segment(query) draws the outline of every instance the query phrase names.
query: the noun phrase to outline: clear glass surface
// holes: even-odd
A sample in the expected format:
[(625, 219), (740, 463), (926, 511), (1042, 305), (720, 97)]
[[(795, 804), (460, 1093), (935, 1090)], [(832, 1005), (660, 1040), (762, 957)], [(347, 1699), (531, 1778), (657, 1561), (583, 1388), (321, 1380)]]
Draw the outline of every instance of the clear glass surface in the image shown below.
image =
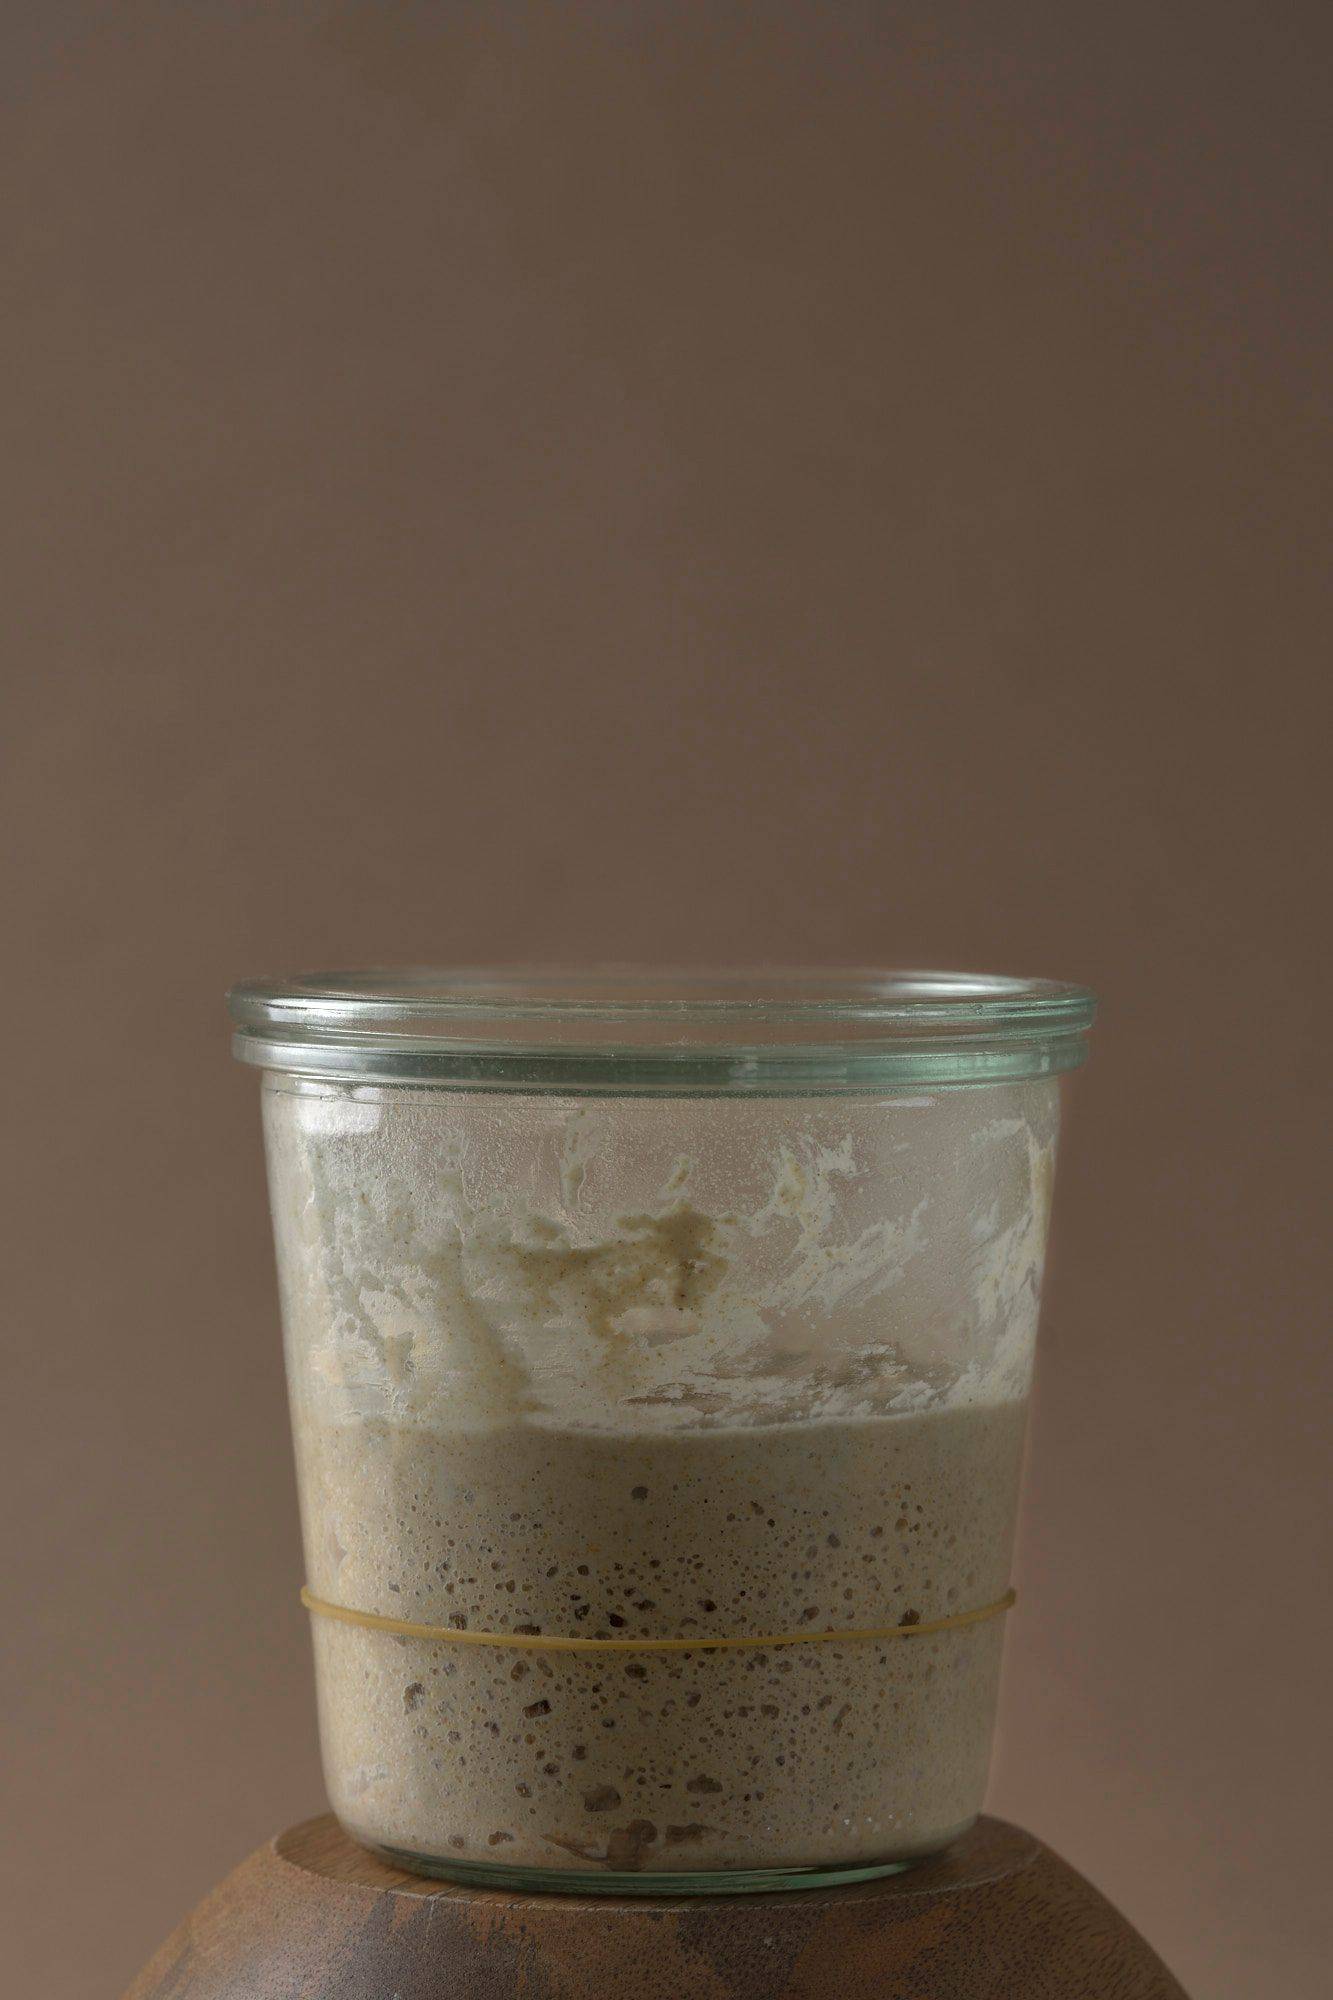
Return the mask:
[(1086, 989), (1053, 981), (936, 972), (772, 971), (716, 974), (527, 968), (489, 971), (373, 970), (243, 982), (230, 995), (237, 1055), (246, 1062), (304, 1074), (429, 1082), (470, 1088), (626, 1093), (821, 1093), (1020, 1079), (1061, 1073), (1081, 1063), (1095, 1004)]
[[(265, 1121), (309, 1589), (323, 1604), (482, 1638), (474, 1644), (313, 1616), (322, 1746), (332, 1805), (355, 1837), (420, 1871), (525, 1887), (712, 1893), (862, 1879), (938, 1850), (972, 1823), (985, 1791), (1004, 1619), (932, 1628), (1004, 1600), (1009, 1566), (1058, 1125), (1058, 1072), (1075, 1061), (1092, 1004), (1079, 989), (926, 975), (755, 975), (720, 981), (377, 974), (246, 988), (237, 1004), (242, 1052), (266, 1065)], [(1029, 1069), (938, 1081), (939, 1064), (972, 1065), (980, 1047)], [(619, 1652), (542, 1649), (560, 1636), (641, 1645)], [(798, 1643), (716, 1649), (709, 1641), (795, 1635)], [(698, 1638), (697, 1649), (654, 1651), (662, 1638)]]

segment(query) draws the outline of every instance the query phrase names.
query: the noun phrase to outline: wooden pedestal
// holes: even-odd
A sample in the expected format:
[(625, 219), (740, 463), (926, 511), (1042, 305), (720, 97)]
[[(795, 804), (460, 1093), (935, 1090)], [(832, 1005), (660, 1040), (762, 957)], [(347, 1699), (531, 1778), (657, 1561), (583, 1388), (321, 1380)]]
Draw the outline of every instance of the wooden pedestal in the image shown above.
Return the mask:
[(359, 1848), (325, 1815), (298, 1825), (252, 1854), (179, 1926), (130, 1988), (125, 2000), (1013, 2000), (1184, 2000), (1183, 1990), (1144, 1941), (1092, 1886), (1032, 1836), (996, 1819), (985, 1819), (946, 1855), (896, 1877), (850, 1888), (708, 1899), (536, 1896), (435, 1883), (395, 1870)]

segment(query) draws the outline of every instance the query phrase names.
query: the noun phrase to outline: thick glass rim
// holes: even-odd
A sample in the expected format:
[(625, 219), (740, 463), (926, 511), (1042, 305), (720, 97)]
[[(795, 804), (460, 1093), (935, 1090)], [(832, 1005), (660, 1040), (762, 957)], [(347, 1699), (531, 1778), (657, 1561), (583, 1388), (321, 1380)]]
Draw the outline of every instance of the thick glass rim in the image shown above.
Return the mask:
[(1083, 1061), (1096, 1003), (1089, 989), (1065, 981), (940, 971), (861, 968), (766, 968), (712, 969), (532, 965), (494, 968), (367, 968), (242, 981), (228, 994), (237, 1057), (261, 1068), (348, 1082), (424, 1083), (461, 1088), (565, 1092), (765, 1093), (858, 1092), (1017, 1079), (1062, 1073)]

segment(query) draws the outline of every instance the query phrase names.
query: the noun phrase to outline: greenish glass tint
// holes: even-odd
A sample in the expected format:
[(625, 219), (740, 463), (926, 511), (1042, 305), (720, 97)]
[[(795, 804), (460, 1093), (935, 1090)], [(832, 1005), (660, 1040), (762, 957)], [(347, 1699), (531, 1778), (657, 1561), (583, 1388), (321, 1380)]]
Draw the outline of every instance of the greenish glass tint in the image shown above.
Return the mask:
[(509, 1867), (496, 1863), (466, 1864), (368, 1842), (392, 1865), (435, 1879), (456, 1881), (472, 1887), (531, 1893), (616, 1896), (671, 1896), (764, 1894), (832, 1887), (846, 1887), (906, 1872), (928, 1856), (857, 1867), (718, 1871), (658, 1874)]
[(1082, 1063), (1096, 1002), (1083, 987), (1053, 981), (938, 972), (761, 970), (716, 973), (536, 967), (492, 970), (369, 970), (243, 981), (229, 995), (238, 1058), (259, 1067), (347, 1082), (418, 1083), (469, 1090), (584, 1095), (837, 1095), (1020, 1080), (1058, 1075)]

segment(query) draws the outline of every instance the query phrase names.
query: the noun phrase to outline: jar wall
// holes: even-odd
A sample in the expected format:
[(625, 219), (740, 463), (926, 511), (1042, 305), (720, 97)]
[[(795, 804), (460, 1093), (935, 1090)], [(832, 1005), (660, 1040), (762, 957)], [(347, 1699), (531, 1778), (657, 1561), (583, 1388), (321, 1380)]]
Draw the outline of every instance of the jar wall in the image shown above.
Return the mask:
[[(316, 1082), (278, 1073), (266, 1077), (265, 1117), (309, 1586), (317, 1599), (385, 1617), (494, 1635), (716, 1639), (914, 1627), (995, 1603), (1006, 1592), (1059, 1110), (1051, 1079), (884, 1097), (568, 1097)], [(423, 1867), (641, 1886), (883, 1866), (945, 1845), (981, 1808), (1004, 1620), (904, 1638), (681, 1652), (557, 1652), (425, 1640), (317, 1617), (313, 1620), (325, 1770), (335, 1810), (356, 1836)]]

